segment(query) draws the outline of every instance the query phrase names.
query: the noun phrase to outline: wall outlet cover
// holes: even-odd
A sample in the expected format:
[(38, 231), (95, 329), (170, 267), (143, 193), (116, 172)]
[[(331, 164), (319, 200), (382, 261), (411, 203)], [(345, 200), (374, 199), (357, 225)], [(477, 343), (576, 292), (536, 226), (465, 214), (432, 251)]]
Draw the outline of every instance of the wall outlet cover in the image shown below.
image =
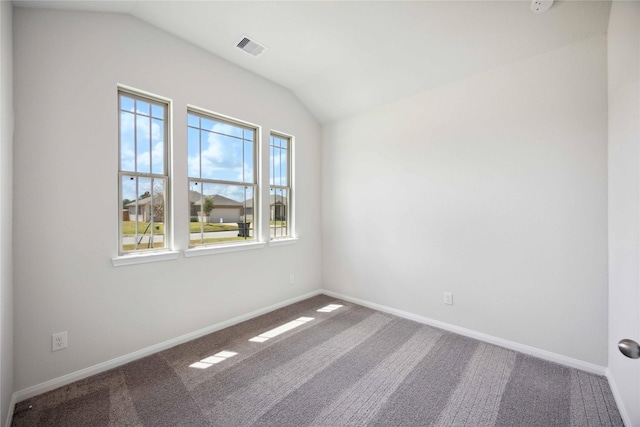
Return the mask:
[(63, 331), (65, 332), (57, 333), (52, 335), (52, 351), (56, 351), (61, 350), (68, 347), (68, 336), (67, 331)]
[(448, 305), (453, 305), (453, 294), (450, 292), (444, 292), (444, 303)]

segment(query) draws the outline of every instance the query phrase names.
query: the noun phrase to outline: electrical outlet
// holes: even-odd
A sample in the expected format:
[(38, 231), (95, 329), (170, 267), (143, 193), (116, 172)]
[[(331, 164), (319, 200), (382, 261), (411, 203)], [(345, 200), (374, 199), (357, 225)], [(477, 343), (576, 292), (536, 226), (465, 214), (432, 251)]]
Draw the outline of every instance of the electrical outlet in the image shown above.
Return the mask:
[(444, 303), (448, 305), (453, 305), (453, 294), (450, 292), (444, 292)]
[(289, 284), (292, 285), (294, 284), (294, 276), (295, 275), (291, 274), (289, 280)]
[(68, 347), (68, 336), (67, 331), (63, 331), (65, 332), (57, 333), (52, 335), (52, 351), (56, 351), (61, 350)]

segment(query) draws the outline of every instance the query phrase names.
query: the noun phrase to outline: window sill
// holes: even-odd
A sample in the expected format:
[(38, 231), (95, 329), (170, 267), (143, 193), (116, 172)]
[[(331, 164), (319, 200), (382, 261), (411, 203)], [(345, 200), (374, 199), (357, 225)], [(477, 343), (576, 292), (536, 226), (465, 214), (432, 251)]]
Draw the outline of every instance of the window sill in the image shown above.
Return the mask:
[(298, 242), (298, 238), (294, 237), (291, 237), (287, 238), (277, 239), (269, 241), (269, 245), (270, 247), (294, 244)]
[(140, 254), (136, 254), (124, 255), (112, 258), (112, 263), (114, 267), (116, 267), (139, 264), (165, 261), (178, 259), (179, 255), (179, 251), (169, 251), (165, 252), (161, 252)]
[(195, 247), (184, 251), (185, 257), (192, 257), (234, 252), (264, 248), (267, 244), (263, 242), (252, 242), (250, 243), (235, 244), (229, 245), (225, 245), (206, 247)]

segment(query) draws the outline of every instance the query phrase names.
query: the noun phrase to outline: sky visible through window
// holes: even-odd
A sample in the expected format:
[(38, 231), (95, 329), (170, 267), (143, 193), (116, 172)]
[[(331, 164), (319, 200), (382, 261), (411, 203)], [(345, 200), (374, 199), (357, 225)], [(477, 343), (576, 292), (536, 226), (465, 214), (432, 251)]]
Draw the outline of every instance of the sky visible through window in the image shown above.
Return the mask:
[[(254, 150), (255, 130), (247, 128), (212, 118), (189, 113), (188, 118), (188, 175), (191, 180), (200, 179), (250, 184), (254, 184)], [(246, 200), (243, 186), (223, 185), (216, 188), (216, 194), (220, 195), (239, 202)]]
[(289, 186), (288, 170), (287, 166), (288, 150), (289, 150), (287, 138), (274, 135), (270, 136), (270, 170), (270, 185), (275, 186)]
[[(120, 142), (120, 169), (124, 172), (134, 172), (151, 174), (164, 175), (166, 166), (164, 155), (166, 141), (165, 134), (165, 120), (166, 110), (165, 106), (143, 101), (122, 95), (120, 99)], [(122, 184), (122, 198), (129, 200), (136, 200), (136, 185), (135, 180), (125, 179)], [(140, 196), (144, 193), (141, 188), (137, 188)]]
[[(242, 183), (254, 183), (253, 159), (254, 155), (253, 143), (256, 131), (225, 122), (203, 117), (193, 114), (188, 114), (188, 176), (193, 179), (206, 179)], [(122, 172), (133, 172), (157, 174), (165, 174), (164, 145), (166, 141), (164, 130), (165, 107), (124, 96), (120, 96), (121, 168)], [(217, 194), (241, 202), (245, 197), (240, 187), (232, 186), (219, 186)], [(122, 194), (123, 199), (137, 200), (135, 182), (124, 180)], [(272, 156), (272, 161), (280, 163), (280, 155)]]

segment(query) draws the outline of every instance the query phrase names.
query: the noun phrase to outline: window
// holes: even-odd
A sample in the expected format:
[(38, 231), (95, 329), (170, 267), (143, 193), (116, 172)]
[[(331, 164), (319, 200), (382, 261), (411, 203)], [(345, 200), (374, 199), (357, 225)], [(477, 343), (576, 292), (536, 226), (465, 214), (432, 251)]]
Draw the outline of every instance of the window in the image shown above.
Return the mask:
[(202, 112), (188, 111), (188, 159), (190, 230), (190, 247), (256, 240), (256, 231), (257, 205), (255, 197), (257, 189), (256, 155), (258, 129), (243, 123)]
[(275, 239), (292, 237), (292, 196), (291, 173), (291, 162), (292, 138), (281, 134), (272, 133), (270, 137), (270, 238)]
[(120, 89), (119, 95), (119, 201), (121, 205), (119, 215), (119, 254), (168, 249), (169, 224), (168, 205), (169, 178), (168, 155), (168, 104), (160, 100)]

